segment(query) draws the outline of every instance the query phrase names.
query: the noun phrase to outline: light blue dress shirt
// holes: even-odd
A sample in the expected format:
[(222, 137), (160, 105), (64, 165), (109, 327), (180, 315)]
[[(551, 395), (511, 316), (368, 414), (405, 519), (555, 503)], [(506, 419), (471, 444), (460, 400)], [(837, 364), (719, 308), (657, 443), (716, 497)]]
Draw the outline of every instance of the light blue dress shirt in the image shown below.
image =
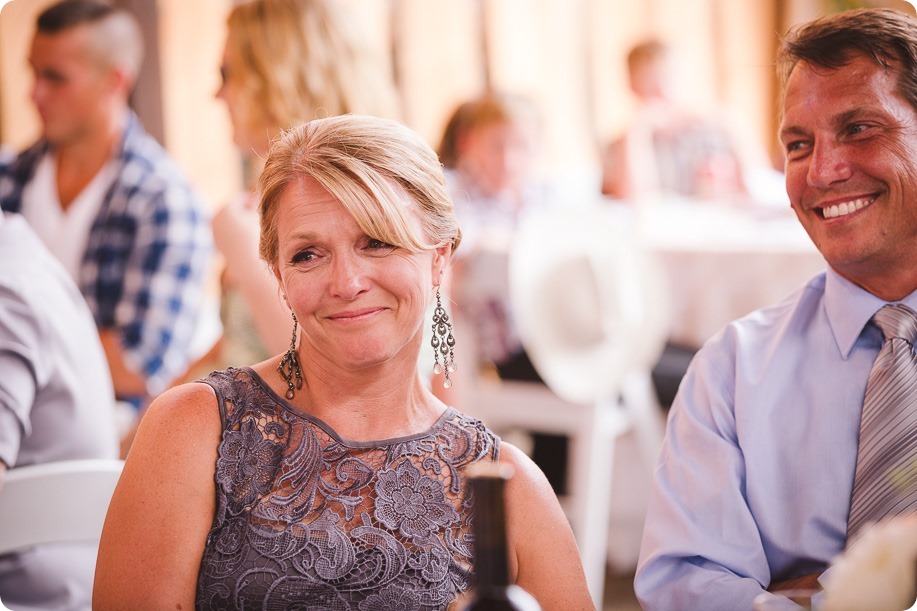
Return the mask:
[[(867, 322), (886, 302), (855, 286), (830, 269), (782, 302), (759, 310), (728, 325), (701, 348), (689, 368), (670, 412), (665, 440), (656, 469), (635, 582), (636, 594), (646, 610), (751, 609), (753, 600), (772, 582), (821, 571), (844, 547), (857, 450), (860, 416), (867, 378), (883, 341), (880, 330)], [(917, 310), (917, 291), (901, 301)]]

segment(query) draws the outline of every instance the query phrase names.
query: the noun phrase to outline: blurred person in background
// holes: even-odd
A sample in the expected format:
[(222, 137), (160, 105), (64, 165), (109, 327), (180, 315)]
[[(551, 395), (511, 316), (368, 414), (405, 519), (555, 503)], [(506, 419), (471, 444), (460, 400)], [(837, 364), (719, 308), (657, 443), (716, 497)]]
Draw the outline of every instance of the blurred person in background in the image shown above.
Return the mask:
[[(249, 175), (258, 176), (270, 143), (281, 131), (317, 117), (356, 113), (395, 117), (397, 113), (396, 89), (375, 58), (354, 18), (335, 0), (254, 0), (237, 5), (230, 13), (221, 70), (222, 85), (216, 95), (225, 102), (233, 128), (234, 140), (244, 158)], [(289, 340), (288, 309), (280, 300), (274, 276), (258, 255), (259, 224), (256, 206), (258, 196), (250, 186), (217, 212), (212, 225), (216, 244), (224, 259), (221, 312), (225, 331), (217, 354), (196, 368), (201, 375), (212, 369), (258, 361), (282, 350)]]
[(649, 195), (661, 194), (704, 199), (733, 199), (746, 197), (747, 193), (743, 172), (743, 159), (735, 137), (721, 120), (712, 116), (703, 116), (688, 109), (679, 98), (675, 68), (671, 49), (662, 41), (650, 40), (634, 46), (627, 55), (628, 84), (639, 105), (625, 132), (608, 144), (603, 154), (602, 193), (615, 198), (629, 200)]
[[(639, 105), (625, 132), (608, 144), (603, 154), (602, 193), (618, 200), (637, 201), (659, 197), (675, 200), (710, 201), (732, 205), (764, 204), (783, 212), (788, 208), (782, 174), (766, 165), (763, 151), (755, 152), (722, 117), (711, 112), (701, 114), (689, 108), (681, 98), (675, 57), (670, 46), (656, 39), (651, 39), (634, 46), (627, 55), (627, 69), (629, 86)], [(660, 404), (667, 409), (671, 404), (697, 346), (669, 342), (652, 372), (654, 385)]]
[[(65, 460), (118, 457), (114, 391), (106, 359), (92, 315), (72, 278), (18, 214), (0, 212), (0, 497), (6, 469)], [(22, 551), (0, 556), (0, 600), (11, 610), (89, 610), (96, 553), (96, 543), (67, 542), (35, 546)]]
[[(525, 96), (500, 92), (487, 92), (479, 97), (460, 104), (449, 118), (443, 131), (438, 153), (446, 171), (447, 181), (462, 231), (464, 248), (456, 257), (452, 298), (458, 319), (472, 334), (476, 353), (470, 365), (476, 370), (492, 368), (501, 379), (543, 383), (519, 338), (510, 302), (505, 257), (497, 267), (487, 255), (489, 251), (507, 253), (518, 225), (525, 216), (554, 205), (554, 187), (537, 172), (541, 150), (541, 117), (534, 103)], [(567, 439), (562, 436), (534, 433), (531, 453), (535, 461), (545, 472), (558, 494), (566, 493)]]
[(215, 372), (203, 380), (172, 389), (153, 403), (142, 423), (110, 507), (102, 536), (94, 595), (95, 609), (228, 609), (233, 608), (444, 609), (473, 583), (471, 510), (467, 476), (472, 465), (499, 461), (515, 469), (506, 489), (507, 529), (511, 578), (539, 600), (544, 609), (593, 609), (572, 531), (544, 475), (520, 450), (501, 441), (480, 422), (445, 405), (424, 385), (417, 363), (431, 302), (437, 299), (451, 256), (462, 239), (438, 158), (420, 136), (396, 121), (363, 115), (346, 115), (314, 120), (284, 133), (270, 149), (259, 183), (261, 230), (260, 253), (272, 271), (292, 314), (285, 319), (294, 332), (285, 352), (248, 367)]
[(212, 246), (205, 206), (168, 154), (143, 128), (127, 103), (141, 64), (143, 45), (139, 26), (134, 15), (101, 0), (64, 0), (45, 9), (39, 16), (28, 59), (35, 79), (31, 95), (42, 123), (42, 139), (0, 167), (0, 204), (3, 210), (19, 212), (76, 281), (96, 321), (118, 399), (141, 406), (185, 372), (197, 349), (202, 354), (217, 338), (196, 336), (194, 331), (219, 328), (214, 311), (212, 325), (203, 324), (206, 316), (204, 293)]

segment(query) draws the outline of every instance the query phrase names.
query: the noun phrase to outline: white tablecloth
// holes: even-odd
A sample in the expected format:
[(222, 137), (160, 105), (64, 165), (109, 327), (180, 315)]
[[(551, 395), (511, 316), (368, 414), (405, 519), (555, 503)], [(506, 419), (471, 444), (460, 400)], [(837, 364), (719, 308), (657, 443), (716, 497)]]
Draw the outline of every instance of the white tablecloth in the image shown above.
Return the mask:
[(756, 309), (783, 299), (825, 268), (826, 264), (790, 209), (754, 209), (731, 207), (700, 202), (676, 202), (640, 206), (625, 213), (640, 231), (647, 247), (658, 255), (669, 280), (671, 307), (671, 341), (698, 347), (727, 323)]

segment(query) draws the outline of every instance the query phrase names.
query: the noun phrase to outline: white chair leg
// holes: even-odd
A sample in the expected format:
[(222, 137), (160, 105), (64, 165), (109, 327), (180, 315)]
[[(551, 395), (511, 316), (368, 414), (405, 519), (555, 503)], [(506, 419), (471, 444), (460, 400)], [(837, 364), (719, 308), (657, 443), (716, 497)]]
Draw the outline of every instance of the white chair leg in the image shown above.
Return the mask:
[(602, 609), (604, 587), (610, 514), (612, 475), (615, 439), (627, 426), (626, 416), (614, 400), (596, 404), (592, 409), (592, 417), (584, 420), (584, 427), (572, 443), (571, 462), (571, 497), (570, 516), (578, 544), (590, 593), (597, 608)]
[(665, 426), (661, 411), (652, 382), (651, 372), (645, 369), (632, 371), (624, 380), (621, 391), (624, 406), (634, 427), (642, 460), (649, 475), (654, 470), (658, 454), (662, 444)]

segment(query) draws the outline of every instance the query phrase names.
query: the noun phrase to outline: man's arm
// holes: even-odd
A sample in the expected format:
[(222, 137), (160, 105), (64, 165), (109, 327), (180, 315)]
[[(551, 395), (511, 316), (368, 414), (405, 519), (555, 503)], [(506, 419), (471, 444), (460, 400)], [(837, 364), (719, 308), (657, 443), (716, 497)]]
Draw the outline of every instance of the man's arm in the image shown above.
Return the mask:
[(31, 428), (30, 416), (37, 392), (37, 377), (44, 368), (40, 362), (41, 356), (38, 324), (30, 307), (13, 292), (0, 286), (0, 373), (0, 450), (0, 489), (9, 465), (15, 465), (25, 432)]
[(638, 597), (645, 609), (751, 609), (753, 600), (770, 580), (770, 573), (759, 531), (744, 495), (745, 465), (742, 450), (738, 447), (734, 409), (733, 357), (728, 349), (710, 349), (709, 344), (697, 354), (683, 381), (670, 414), (665, 441), (656, 470), (635, 583)]
[(137, 219), (139, 230), (125, 272), (122, 294), (115, 311), (115, 326), (118, 332), (118, 341), (103, 342), (111, 366), (117, 394), (121, 399), (123, 390), (136, 390), (136, 379), (124, 374), (132, 373), (144, 379), (144, 396), (156, 396), (185, 371), (195, 355), (191, 353), (195, 330), (201, 326), (206, 301), (205, 294), (207, 275), (210, 271), (212, 237), (208, 219), (200, 202), (190, 191), (173, 187), (143, 203), (143, 215)]
[(145, 377), (134, 370), (125, 363), (125, 354), (120, 342), (120, 335), (116, 329), (101, 329), (99, 333), (104, 351), (108, 362), (116, 397), (121, 398), (143, 397), (147, 396), (147, 381)]
[(290, 310), (283, 304), (277, 280), (258, 254), (259, 223), (257, 210), (239, 202), (230, 202), (214, 215), (212, 226), (215, 242), (225, 260), (225, 269), (231, 283), (241, 291), (250, 312), (260, 340), (270, 355), (282, 353), (288, 348), (292, 324)]

